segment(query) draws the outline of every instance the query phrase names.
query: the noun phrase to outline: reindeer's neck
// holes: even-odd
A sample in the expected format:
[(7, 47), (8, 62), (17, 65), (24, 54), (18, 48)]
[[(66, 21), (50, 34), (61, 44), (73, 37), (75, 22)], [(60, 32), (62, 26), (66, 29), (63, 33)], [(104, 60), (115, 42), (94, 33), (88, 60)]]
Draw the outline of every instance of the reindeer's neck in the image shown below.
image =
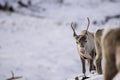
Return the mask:
[(88, 50), (90, 50), (90, 51), (95, 48), (94, 41), (94, 37), (92, 33), (88, 34), (88, 35), (87, 39), (88, 37), (88, 41), (86, 45), (87, 45)]

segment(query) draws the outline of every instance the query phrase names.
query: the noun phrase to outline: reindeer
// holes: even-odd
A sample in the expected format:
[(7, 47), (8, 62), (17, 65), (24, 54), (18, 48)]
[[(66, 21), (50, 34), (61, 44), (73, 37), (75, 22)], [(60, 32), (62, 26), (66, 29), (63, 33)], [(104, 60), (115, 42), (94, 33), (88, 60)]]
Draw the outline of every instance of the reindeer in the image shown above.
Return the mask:
[(77, 49), (82, 63), (82, 71), (85, 77), (86, 70), (85, 65), (85, 60), (87, 60), (88, 61), (90, 65), (89, 69), (90, 73), (92, 70), (95, 70), (95, 67), (93, 63), (93, 59), (95, 58), (96, 53), (95, 52), (94, 37), (93, 33), (89, 32), (88, 30), (90, 23), (89, 18), (86, 19), (88, 19), (88, 23), (87, 28), (86, 30), (81, 31), (79, 35), (76, 34), (74, 27), (75, 27), (77, 26), (73, 23), (71, 23), (71, 27), (73, 31), (73, 37), (75, 38), (76, 42)]
[(119, 72), (120, 72), (120, 27), (112, 29), (108, 30), (105, 30), (104, 34), (103, 32), (102, 41), (102, 50), (103, 56), (102, 54), (104, 67), (103, 70), (104, 80), (112, 80), (115, 75)]
[(96, 52), (95, 62), (96, 64), (96, 69), (98, 74), (102, 74), (102, 64), (101, 66), (102, 54), (101, 44), (101, 40), (103, 33), (104, 29), (98, 29), (94, 34), (94, 40)]

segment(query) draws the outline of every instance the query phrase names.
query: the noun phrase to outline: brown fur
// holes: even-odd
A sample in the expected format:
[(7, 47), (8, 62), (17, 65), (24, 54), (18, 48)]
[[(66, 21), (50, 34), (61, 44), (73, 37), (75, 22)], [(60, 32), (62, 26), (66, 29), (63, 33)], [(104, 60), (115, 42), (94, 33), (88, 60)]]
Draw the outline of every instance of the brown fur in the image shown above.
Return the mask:
[(103, 58), (104, 67), (103, 70), (104, 68), (103, 72), (104, 76), (104, 80), (112, 80), (117, 73), (120, 72), (120, 27), (118, 28), (112, 29), (106, 32), (103, 37), (102, 40), (103, 40), (102, 44), (102, 48)]
[(87, 60), (88, 61), (90, 65), (89, 70), (92, 71), (90, 70), (95, 70), (95, 65), (94, 67), (93, 61), (95, 57), (96, 54), (95, 49), (94, 41), (94, 37), (93, 33), (89, 32), (88, 30), (90, 23), (89, 17), (88, 19), (87, 17), (88, 22), (87, 29), (82, 31), (81, 31), (79, 35), (77, 35), (74, 29), (74, 26), (75, 28), (77, 24), (73, 23), (71, 23), (71, 27), (73, 31), (73, 37), (75, 38), (77, 46), (77, 48), (82, 64), (82, 71), (85, 76), (86, 71), (85, 64), (85, 60)]
[(102, 56), (101, 44), (101, 40), (102, 34), (104, 30), (105, 29), (98, 29), (94, 34), (94, 40), (96, 52), (95, 65), (96, 63), (96, 69), (98, 73), (98, 74), (102, 74), (102, 68), (101, 64)]

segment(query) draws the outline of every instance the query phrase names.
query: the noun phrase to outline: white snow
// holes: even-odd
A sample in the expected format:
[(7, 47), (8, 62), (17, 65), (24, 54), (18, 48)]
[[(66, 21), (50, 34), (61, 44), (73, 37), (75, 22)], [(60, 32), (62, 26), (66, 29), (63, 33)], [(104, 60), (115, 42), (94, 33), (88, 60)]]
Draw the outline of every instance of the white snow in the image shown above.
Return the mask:
[[(98, 20), (98, 21), (103, 20), (106, 15), (115, 15), (120, 13), (120, 3), (119, 1), (114, 3), (112, 3), (106, 0), (106, 2), (100, 2), (103, 0), (92, 0), (92, 3), (88, 0), (65, 0), (64, 4), (58, 4), (56, 1), (58, 0), (49, 0), (33, 0), (33, 7), (29, 9), (24, 9), (26, 8), (19, 9), (17, 13), (12, 13), (0, 11), (0, 65), (0, 80), (4, 80), (7, 78), (11, 77), (11, 72), (9, 71), (13, 71), (16, 76), (22, 76), (24, 77), (18, 80), (72, 80), (70, 79), (75, 80), (73, 78), (78, 75), (82, 75), (81, 63), (77, 51), (71, 28), (70, 27), (70, 23), (75, 21), (79, 24), (77, 30), (78, 34), (81, 30), (86, 29), (87, 21), (86, 17), (89, 17), (91, 21)], [(93, 74), (89, 74), (88, 67), (89, 69), (89, 66), (86, 62), (88, 76), (90, 76), (90, 80), (99, 80), (103, 79), (103, 75)], [(106, 25), (114, 26), (119, 25), (120, 25), (120, 23), (119, 19), (114, 19), (109, 21)], [(89, 30), (93, 32), (94, 31), (98, 28), (101, 28), (105, 26), (103, 25), (96, 26), (91, 24)], [(42, 12), (41, 8), (45, 8), (47, 10), (43, 11)], [(30, 11), (33, 10), (34, 7), (35, 7), (34, 11)], [(39, 17), (42, 16), (42, 18)]]

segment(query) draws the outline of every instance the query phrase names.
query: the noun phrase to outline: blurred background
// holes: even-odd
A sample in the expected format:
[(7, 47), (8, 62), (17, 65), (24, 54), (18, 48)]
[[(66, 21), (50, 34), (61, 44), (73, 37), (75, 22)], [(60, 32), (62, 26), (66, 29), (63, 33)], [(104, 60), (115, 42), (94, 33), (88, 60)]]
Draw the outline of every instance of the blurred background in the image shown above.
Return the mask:
[[(10, 71), (13, 71), (16, 76), (21, 76), (23, 77), (19, 80), (70, 80), (76, 76), (76, 75), (80, 75), (82, 73), (81, 68), (81, 62), (76, 48), (76, 44), (74, 39), (72, 30), (70, 26), (71, 22), (76, 22), (77, 24), (76, 30), (79, 35), (80, 31), (86, 29), (87, 25), (87, 18), (88, 16), (90, 20), (90, 24), (89, 31), (92, 32), (96, 31), (96, 29), (100, 28), (111, 27), (115, 27), (120, 26), (120, 0), (0, 0), (0, 80), (4, 80), (12, 76)], [(103, 76), (96, 75), (97, 76), (90, 79), (92, 80), (101, 80)], [(87, 67), (89, 66), (87, 63)]]

